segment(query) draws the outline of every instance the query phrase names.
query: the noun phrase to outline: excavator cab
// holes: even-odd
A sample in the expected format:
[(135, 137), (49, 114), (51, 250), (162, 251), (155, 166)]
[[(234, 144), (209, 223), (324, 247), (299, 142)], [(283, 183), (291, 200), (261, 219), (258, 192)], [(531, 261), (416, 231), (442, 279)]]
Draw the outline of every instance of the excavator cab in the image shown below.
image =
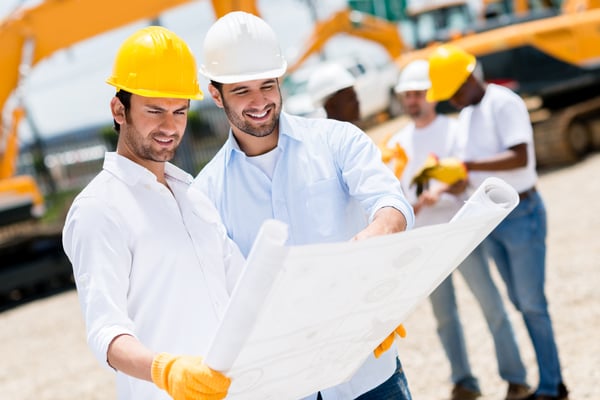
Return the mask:
[(403, 39), (413, 48), (418, 49), (423, 48), (435, 43), (445, 42), (467, 34), (472, 31), (476, 21), (475, 15), (468, 2), (459, 0), (446, 3), (436, 3), (423, 6), (409, 6), (406, 10), (406, 18), (400, 22)]

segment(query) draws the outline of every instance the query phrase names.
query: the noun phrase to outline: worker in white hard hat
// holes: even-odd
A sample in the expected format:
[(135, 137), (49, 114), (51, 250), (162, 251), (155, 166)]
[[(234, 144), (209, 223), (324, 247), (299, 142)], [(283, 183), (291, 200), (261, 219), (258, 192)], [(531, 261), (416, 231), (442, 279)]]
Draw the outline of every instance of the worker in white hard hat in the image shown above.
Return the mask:
[[(412, 120), (388, 141), (388, 146), (400, 145), (405, 150), (408, 161), (400, 178), (405, 192), (415, 208), (416, 218), (415, 227), (449, 222), (467, 199), (461, 194), (466, 183), (466, 168), (454, 157), (456, 149), (456, 119), (436, 112), (436, 102), (427, 101), (426, 94), (431, 85), (429, 78), (429, 64), (427, 60), (416, 60), (406, 65), (401, 72), (395, 89), (406, 113)], [(522, 399), (530, 394), (526, 379), (526, 371), (522, 362), (512, 326), (499, 291), (491, 276), (489, 265), (482, 246), (478, 246), (460, 265), (458, 269), (481, 307), (495, 344), (497, 365), (501, 376), (509, 385), (506, 400)], [(452, 274), (429, 295), (437, 325), (437, 332), (450, 365), (453, 386), (450, 400), (472, 400), (481, 396), (481, 389), (478, 381), (472, 371), (467, 354), (466, 343), (457, 307)], [(444, 164), (444, 169), (439, 169), (439, 163)]]
[(312, 72), (307, 85), (307, 89), (313, 103), (316, 108), (322, 107), (325, 111), (327, 118), (354, 123), (357, 126), (360, 118), (360, 113), (358, 96), (354, 88), (355, 78), (348, 70), (338, 63), (334, 62), (328, 62), (319, 66)]
[(218, 214), (206, 196), (190, 187), (192, 176), (169, 163), (184, 135), (191, 99), (202, 100), (203, 94), (199, 87), (196, 62), (187, 44), (173, 32), (162, 27), (153, 26), (138, 30), (124, 41), (117, 52), (112, 73), (106, 82), (117, 89), (110, 106), (118, 138), (117, 151), (106, 153), (102, 170), (75, 199), (67, 215), (63, 232), (63, 247), (71, 263), (86, 326), (88, 344), (101, 365), (116, 374), (117, 398), (121, 400), (209, 400), (223, 399), (228, 393), (230, 378), (208, 367), (203, 360), (244, 261), (239, 249), (226, 235)]
[[(217, 20), (207, 32), (204, 42), (202, 74), (211, 81), (209, 91), (217, 106), (224, 109), (230, 125), (229, 137), (217, 155), (198, 174), (194, 186), (209, 195), (222, 217), (229, 235), (239, 246), (243, 254), (247, 255), (264, 220), (276, 218), (289, 226), (289, 245), (356, 240), (406, 230), (413, 225), (413, 213), (401, 190), (399, 182), (380, 160), (379, 152), (370, 138), (353, 124), (329, 119), (296, 117), (283, 112), (279, 81), (287, 66), (274, 31), (265, 21), (251, 14), (240, 12), (232, 12)], [(393, 343), (396, 332), (403, 333), (400, 326), (365, 361), (355, 374), (344, 383), (315, 393), (311, 398), (334, 399), (410, 399), (410, 392)], [(307, 288), (307, 295), (320, 295)]]

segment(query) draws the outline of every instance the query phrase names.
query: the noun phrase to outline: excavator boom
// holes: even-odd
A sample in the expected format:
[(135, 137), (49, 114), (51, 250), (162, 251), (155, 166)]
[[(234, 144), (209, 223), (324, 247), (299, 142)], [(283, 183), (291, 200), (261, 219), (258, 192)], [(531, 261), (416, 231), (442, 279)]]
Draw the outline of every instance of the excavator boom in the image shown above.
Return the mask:
[(290, 74), (297, 70), (310, 56), (321, 50), (328, 40), (335, 35), (345, 33), (365, 39), (373, 41), (382, 45), (386, 50), (392, 60), (401, 55), (404, 49), (404, 45), (401, 39), (396, 25), (383, 19), (361, 12), (348, 9), (344, 9), (334, 14), (329, 18), (325, 20), (317, 22), (311, 35), (294, 63), (288, 66), (287, 73)]
[[(30, 196), (38, 210), (43, 200), (34, 179), (14, 178), (16, 160), (18, 156), (18, 126), (23, 117), (23, 110), (17, 104), (18, 112), (13, 112), (13, 119), (8, 123), (2, 120), (3, 110), (9, 97), (20, 84), (25, 72), (31, 69), (39, 62), (55, 52), (104, 32), (112, 30), (138, 20), (155, 18), (166, 10), (191, 2), (193, 0), (128, 0), (126, 11), (123, 10), (122, 1), (112, 0), (97, 1), (89, 0), (47, 0), (31, 8), (19, 9), (0, 22), (0, 41), (2, 48), (0, 55), (0, 65), (3, 75), (0, 84), (0, 195)], [(233, 10), (245, 11), (259, 15), (255, 0), (210, 0), (217, 19)]]

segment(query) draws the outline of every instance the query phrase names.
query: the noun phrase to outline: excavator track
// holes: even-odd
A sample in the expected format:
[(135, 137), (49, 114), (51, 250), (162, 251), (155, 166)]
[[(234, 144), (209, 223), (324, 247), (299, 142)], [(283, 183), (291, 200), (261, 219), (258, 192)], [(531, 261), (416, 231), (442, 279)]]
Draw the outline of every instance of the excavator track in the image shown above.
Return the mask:
[(576, 162), (582, 158), (593, 149), (600, 149), (600, 96), (592, 99), (557, 110), (551, 112), (547, 110), (536, 110), (531, 113), (534, 131), (534, 139), (536, 155), (538, 166), (555, 166), (568, 164)]
[(49, 291), (73, 286), (71, 266), (62, 249), (62, 234), (60, 226), (47, 226), (34, 221), (28, 221), (0, 229), (0, 288), (0, 309), (8, 308), (14, 303), (41, 296)]

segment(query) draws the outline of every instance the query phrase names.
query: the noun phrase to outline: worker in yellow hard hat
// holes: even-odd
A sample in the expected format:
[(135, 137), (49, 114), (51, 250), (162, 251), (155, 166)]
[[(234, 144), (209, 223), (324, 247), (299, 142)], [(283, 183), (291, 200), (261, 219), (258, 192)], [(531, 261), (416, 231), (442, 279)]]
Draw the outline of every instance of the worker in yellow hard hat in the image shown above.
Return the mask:
[[(201, 72), (210, 82), (209, 90), (214, 103), (225, 111), (230, 127), (228, 139), (217, 155), (200, 171), (193, 186), (207, 193), (221, 214), (229, 235), (239, 246), (243, 254), (248, 254), (261, 225), (267, 219), (276, 218), (289, 226), (289, 245), (355, 240), (406, 230), (413, 225), (413, 212), (393, 174), (382, 164), (378, 150), (370, 138), (353, 124), (325, 118), (303, 118), (283, 113), (279, 81), (287, 66), (274, 31), (263, 19), (248, 13), (232, 12), (219, 19), (211, 26), (204, 39)], [(335, 399), (410, 399), (406, 377), (397, 358), (397, 350), (393, 345), (396, 333), (405, 334), (401, 325), (391, 333), (364, 361), (362, 365), (345, 383), (322, 389), (310, 398)], [(315, 294), (313, 288), (306, 288), (311, 296)]]
[[(426, 97), (433, 101), (447, 100), (459, 110), (457, 133), (457, 157), (463, 160), (469, 172), (468, 194), (474, 191), (487, 177), (494, 176), (503, 179), (519, 193), (520, 203), (491, 233), (481, 244), (494, 261), (505, 283), (509, 298), (523, 317), (536, 354), (539, 372), (539, 381), (536, 391), (526, 399), (531, 400), (568, 400), (568, 392), (563, 381), (557, 348), (544, 289), (547, 223), (545, 206), (540, 194), (536, 189), (537, 175), (532, 126), (526, 105), (522, 99), (510, 89), (494, 84), (485, 84), (481, 76), (477, 76), (477, 61), (473, 55), (454, 45), (446, 44), (435, 48), (429, 57), (431, 86)], [(506, 398), (528, 394), (518, 387), (513, 394), (510, 386)], [(497, 357), (506, 356), (500, 352)]]
[(196, 62), (187, 44), (173, 32), (162, 27), (152, 26), (136, 31), (124, 41), (117, 52), (112, 73), (107, 82), (118, 90), (109, 103), (119, 140), (115, 152), (106, 152), (103, 169), (74, 200), (66, 219), (63, 234), (64, 249), (71, 262), (85, 321), (89, 346), (100, 363), (116, 372), (118, 399), (164, 399), (170, 397), (180, 400), (223, 399), (227, 394), (231, 379), (205, 365), (202, 357), (209, 345), (244, 260), (236, 245), (226, 236), (218, 214), (205, 196), (191, 188), (192, 176), (170, 163), (185, 131), (190, 100), (204, 97), (198, 83)]

